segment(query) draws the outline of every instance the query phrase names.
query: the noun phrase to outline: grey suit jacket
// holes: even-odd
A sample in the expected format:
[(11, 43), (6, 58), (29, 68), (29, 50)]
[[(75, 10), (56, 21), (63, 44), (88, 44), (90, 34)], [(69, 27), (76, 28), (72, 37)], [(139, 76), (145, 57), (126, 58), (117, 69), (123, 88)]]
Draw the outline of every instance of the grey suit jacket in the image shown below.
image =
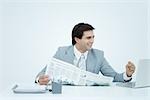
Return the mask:
[[(87, 71), (98, 74), (100, 72), (105, 76), (112, 77), (115, 79), (112, 81), (117, 82), (125, 82), (123, 78), (123, 73), (117, 73), (108, 63), (104, 57), (104, 52), (96, 49), (90, 49), (87, 56), (86, 65), (87, 68), (86, 69)], [(59, 47), (55, 55), (54, 54), (54, 58), (56, 58), (63, 61), (67, 62), (71, 64), (73, 64), (73, 63), (75, 57), (73, 48), (74, 49), (75, 48), (71, 45), (72, 46), (69, 46)], [(46, 66), (37, 76), (38, 77), (40, 75), (44, 74), (46, 70)]]

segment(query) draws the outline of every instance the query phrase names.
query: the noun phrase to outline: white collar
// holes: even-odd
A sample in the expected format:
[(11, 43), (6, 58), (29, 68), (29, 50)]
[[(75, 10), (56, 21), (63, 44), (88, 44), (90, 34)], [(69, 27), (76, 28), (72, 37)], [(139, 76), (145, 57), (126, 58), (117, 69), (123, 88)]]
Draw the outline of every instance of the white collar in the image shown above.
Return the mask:
[(77, 59), (78, 61), (80, 57), (82, 54), (86, 57), (85, 58), (86, 60), (88, 52), (89, 51), (87, 51), (83, 53), (82, 53), (77, 49), (75, 45), (74, 46), (74, 52), (75, 56)]

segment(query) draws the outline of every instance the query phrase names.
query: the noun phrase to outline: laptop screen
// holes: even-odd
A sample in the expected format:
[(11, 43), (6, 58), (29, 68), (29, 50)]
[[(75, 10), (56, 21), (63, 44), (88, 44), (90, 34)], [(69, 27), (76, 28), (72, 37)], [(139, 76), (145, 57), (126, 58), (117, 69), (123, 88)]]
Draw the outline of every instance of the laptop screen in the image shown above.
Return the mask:
[(150, 59), (140, 59), (138, 65), (138, 69), (136, 75), (136, 82), (135, 87), (145, 87), (150, 86)]

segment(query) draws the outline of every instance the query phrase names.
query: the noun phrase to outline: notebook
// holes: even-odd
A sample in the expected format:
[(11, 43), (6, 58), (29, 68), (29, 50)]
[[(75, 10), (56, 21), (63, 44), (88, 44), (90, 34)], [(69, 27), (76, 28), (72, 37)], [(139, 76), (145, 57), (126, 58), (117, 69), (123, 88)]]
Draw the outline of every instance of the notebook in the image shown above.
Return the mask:
[(31, 84), (15, 84), (13, 88), (12, 89), (14, 93), (44, 93), (48, 90), (47, 89), (45, 85)]
[(138, 66), (136, 76), (136, 81), (134, 82), (118, 83), (115, 84), (118, 86), (120, 86), (132, 88), (139, 88), (150, 87), (150, 59), (140, 59), (137, 68)]

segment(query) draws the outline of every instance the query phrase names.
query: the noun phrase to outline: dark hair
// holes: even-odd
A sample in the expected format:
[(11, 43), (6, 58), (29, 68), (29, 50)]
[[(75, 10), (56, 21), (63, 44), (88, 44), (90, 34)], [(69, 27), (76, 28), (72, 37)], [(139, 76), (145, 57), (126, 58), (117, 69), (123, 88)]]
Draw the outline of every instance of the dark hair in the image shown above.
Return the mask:
[(75, 25), (72, 31), (72, 45), (75, 45), (76, 44), (75, 37), (79, 38), (80, 40), (82, 38), (84, 30), (85, 31), (94, 30), (95, 28), (91, 25), (87, 23), (77, 23), (79, 24)]

